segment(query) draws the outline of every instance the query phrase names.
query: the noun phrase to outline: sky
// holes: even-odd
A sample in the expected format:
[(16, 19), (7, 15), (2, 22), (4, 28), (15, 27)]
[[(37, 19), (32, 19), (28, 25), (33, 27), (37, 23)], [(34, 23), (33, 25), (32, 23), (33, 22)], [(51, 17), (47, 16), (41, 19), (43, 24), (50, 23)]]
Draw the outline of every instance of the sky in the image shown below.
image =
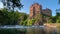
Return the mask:
[[(56, 14), (56, 9), (59, 9), (60, 8), (60, 4), (58, 4), (58, 0), (21, 0), (21, 3), (24, 5), (22, 9), (21, 7), (21, 10), (18, 12), (23, 12), (29, 14), (30, 12), (30, 6), (35, 3), (40, 3), (38, 4), (42, 5), (42, 9), (44, 9), (48, 8), (52, 10), (52, 15), (55, 16)], [(0, 6), (2, 9), (2, 5), (3, 6), (1, 2), (0, 1)]]
[(3, 8), (3, 5), (0, 1), (0, 9)]

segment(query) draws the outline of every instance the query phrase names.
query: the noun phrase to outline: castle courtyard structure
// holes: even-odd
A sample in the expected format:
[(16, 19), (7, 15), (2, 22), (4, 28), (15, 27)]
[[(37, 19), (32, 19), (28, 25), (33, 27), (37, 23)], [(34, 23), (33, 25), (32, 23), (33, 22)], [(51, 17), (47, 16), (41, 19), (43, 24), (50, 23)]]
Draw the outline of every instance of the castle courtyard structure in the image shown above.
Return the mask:
[[(42, 9), (42, 5), (38, 4), (39, 3), (35, 3), (30, 6), (30, 10), (29, 19), (35, 18), (37, 15), (38, 14), (40, 14), (41, 18), (40, 16), (41, 19), (37, 22), (34, 23), (34, 25), (40, 25), (44, 23), (47, 23), (49, 19), (50, 16), (52, 16), (52, 11), (50, 9), (46, 8), (47, 9)], [(42, 15), (42, 16), (41, 17), (41, 15)], [(38, 17), (37, 16), (37, 18), (38, 18)]]

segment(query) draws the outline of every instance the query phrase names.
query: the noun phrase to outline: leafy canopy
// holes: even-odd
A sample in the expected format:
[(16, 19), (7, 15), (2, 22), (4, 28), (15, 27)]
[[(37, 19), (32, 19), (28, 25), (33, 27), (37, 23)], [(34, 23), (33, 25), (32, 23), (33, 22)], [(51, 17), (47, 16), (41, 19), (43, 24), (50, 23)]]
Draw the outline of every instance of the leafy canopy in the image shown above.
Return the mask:
[(23, 6), (20, 1), (21, 0), (1, 0), (4, 6), (8, 9), (13, 9), (14, 11), (14, 8), (19, 8), (20, 10)]

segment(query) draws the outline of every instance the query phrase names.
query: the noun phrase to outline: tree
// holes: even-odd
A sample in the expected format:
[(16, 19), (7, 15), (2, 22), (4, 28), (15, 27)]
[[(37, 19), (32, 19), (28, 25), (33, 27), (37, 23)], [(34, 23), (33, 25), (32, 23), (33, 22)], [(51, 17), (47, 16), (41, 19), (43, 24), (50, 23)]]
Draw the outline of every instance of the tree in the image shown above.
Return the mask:
[(60, 16), (56, 21), (56, 23), (60, 23)]
[(57, 17), (56, 22), (56, 23), (60, 23), (60, 13), (58, 11), (56, 14), (56, 19)]
[(60, 12), (57, 12), (56, 15), (56, 17), (60, 17)]
[[(16, 16), (17, 16), (16, 13), (14, 11), (15, 11), (15, 8), (21, 9), (24, 6), (21, 4), (20, 0), (1, 0), (2, 2), (5, 7), (6, 8), (8, 9), (8, 12), (9, 10), (12, 10), (13, 12), (9, 12), (8, 16), (10, 14), (10, 16), (9, 17), (12, 17), (12, 18), (9, 18), (14, 23), (17, 21), (15, 20), (16, 19)], [(10, 13), (12, 13), (11, 15)], [(14, 13), (13, 13), (14, 12)], [(13, 21), (14, 21), (14, 22)]]
[(56, 18), (56, 16), (52, 16), (52, 23), (56, 23), (57, 16)]
[(34, 17), (33, 19), (27, 20), (27, 21), (26, 25), (29, 26), (30, 26), (34, 25), (35, 21)]
[[(21, 13), (17, 11), (12, 12), (14, 11), (12, 10), (8, 10), (5, 8), (3, 9), (1, 9), (0, 12), (0, 25), (15, 25), (21, 23), (21, 21), (24, 21), (27, 19), (28, 15), (29, 14), (23, 13)], [(14, 17), (14, 15), (15, 15), (15, 16)], [(14, 21), (15, 21), (15, 22), (14, 23)], [(23, 23), (24, 23), (25, 22), (23, 22)]]
[(0, 20), (0, 24), (3, 25), (7, 23), (8, 21), (8, 17), (9, 19), (8, 15), (8, 11), (4, 8), (5, 9), (1, 9), (0, 12), (0, 17), (1, 15)]
[(50, 19), (49, 18), (48, 23), (52, 23), (52, 19)]
[(20, 10), (22, 6), (23, 8), (23, 6), (20, 1), (21, 0), (2, 0), (4, 6), (8, 9), (13, 9), (14, 12), (14, 8), (19, 8)]
[(27, 22), (28, 14), (24, 13), (21, 13), (20, 16), (20, 25), (26, 25)]

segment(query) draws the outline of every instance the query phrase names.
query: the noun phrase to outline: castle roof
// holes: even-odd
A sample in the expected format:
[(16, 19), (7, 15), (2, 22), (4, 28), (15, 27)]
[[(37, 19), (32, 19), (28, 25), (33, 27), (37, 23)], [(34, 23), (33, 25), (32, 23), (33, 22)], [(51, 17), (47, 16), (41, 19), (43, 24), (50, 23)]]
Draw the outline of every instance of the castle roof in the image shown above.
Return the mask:
[(31, 7), (37, 5), (41, 7), (42, 7), (42, 5), (38, 3), (35, 3), (31, 5)]

